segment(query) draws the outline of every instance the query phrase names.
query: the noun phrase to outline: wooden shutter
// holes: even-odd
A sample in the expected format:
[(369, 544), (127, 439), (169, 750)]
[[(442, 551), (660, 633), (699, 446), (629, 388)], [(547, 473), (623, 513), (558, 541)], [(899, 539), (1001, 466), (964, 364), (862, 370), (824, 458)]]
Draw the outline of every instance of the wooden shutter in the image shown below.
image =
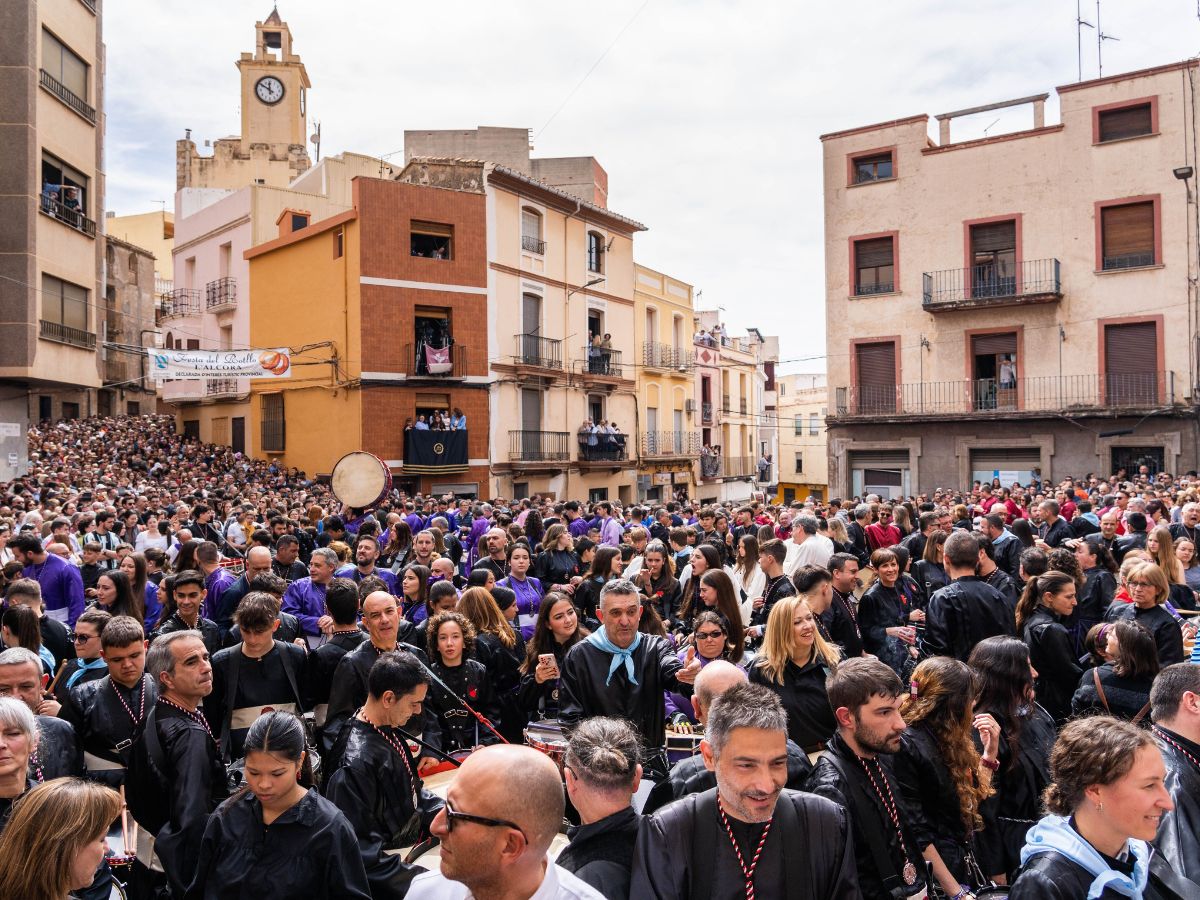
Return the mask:
[(1152, 115), (1150, 102), (1099, 113), (1099, 141), (1103, 142), (1144, 135), (1152, 133)]
[(893, 239), (889, 237), (859, 241), (855, 243), (856, 268), (861, 269), (882, 266), (888, 266), (893, 264)]
[(858, 393), (857, 413), (863, 414), (895, 412), (896, 399), (895, 355), (896, 347), (894, 342), (869, 343), (856, 346)]
[(1105, 398), (1108, 405), (1138, 405), (1156, 402), (1158, 393), (1157, 358), (1158, 337), (1156, 325), (1153, 321), (1105, 326)]
[(1014, 220), (998, 222), (971, 226), (970, 232), (972, 251), (974, 253), (1014, 250), (1016, 245), (1016, 224)]
[(1015, 354), (1017, 350), (1017, 337), (1015, 332), (978, 335), (972, 337), (972, 347), (973, 355), (986, 355)]
[(1125, 257), (1148, 256), (1153, 263), (1154, 245), (1154, 214), (1152, 202), (1146, 202), (1102, 208), (1102, 254), (1107, 268), (1108, 261)]

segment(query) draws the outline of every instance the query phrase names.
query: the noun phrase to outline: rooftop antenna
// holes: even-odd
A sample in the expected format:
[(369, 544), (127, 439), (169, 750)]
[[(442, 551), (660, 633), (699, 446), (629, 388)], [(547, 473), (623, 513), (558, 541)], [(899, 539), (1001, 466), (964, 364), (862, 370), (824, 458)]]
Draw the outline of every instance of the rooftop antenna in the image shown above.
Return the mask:
[(315, 123), (315, 129), (314, 133), (310, 135), (310, 142), (314, 144), (315, 150), (315, 161), (320, 162), (321, 124), (319, 121)]
[(1104, 40), (1110, 40), (1119, 41), (1120, 39), (1114, 36), (1106, 34), (1101, 30), (1100, 17), (1100, 0), (1096, 0), (1096, 6), (1097, 10), (1096, 17), (1097, 44), (1098, 64), (1098, 77), (1102, 77), (1103, 73), (1102, 56), (1102, 48)]
[(983, 133), (986, 138), (990, 129), (1000, 122), (1000, 118), (996, 118), (993, 122), (983, 129)]
[(1082, 81), (1082, 27), (1095, 28), (1092, 24), (1082, 18), (1081, 9), (1082, 0), (1077, 0), (1077, 51), (1078, 81)]

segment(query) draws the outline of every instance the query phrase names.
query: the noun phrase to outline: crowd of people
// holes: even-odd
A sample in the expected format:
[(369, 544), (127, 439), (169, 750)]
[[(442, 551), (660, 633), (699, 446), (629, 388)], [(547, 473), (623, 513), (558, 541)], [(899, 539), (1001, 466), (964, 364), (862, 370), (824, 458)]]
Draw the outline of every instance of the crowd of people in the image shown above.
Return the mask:
[(177, 435), (169, 417), (68, 421), (30, 431), (30, 474), (0, 488), (0, 638), (0, 897), (61, 900), (65, 897), (202, 898), (862, 898), (1010, 896), (1020, 898), (1200, 898), (1200, 657), (1195, 650), (1200, 477), (1139, 474), (1010, 487), (984, 484), (917, 497), (693, 506), (684, 500), (630, 506), (541, 497), (518, 500), (390, 495), (374, 510), (343, 509), (327, 488), (297, 472)]

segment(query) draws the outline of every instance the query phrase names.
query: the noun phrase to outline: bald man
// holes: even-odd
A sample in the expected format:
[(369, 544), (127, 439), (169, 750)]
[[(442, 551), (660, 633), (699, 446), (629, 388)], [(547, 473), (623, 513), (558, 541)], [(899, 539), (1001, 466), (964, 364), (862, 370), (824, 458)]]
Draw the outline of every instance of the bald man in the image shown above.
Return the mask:
[[(685, 796), (706, 791), (716, 786), (715, 774), (705, 767), (702, 757), (697, 754), (677, 762), (672, 768), (667, 779), (654, 784), (642, 812), (648, 815), (668, 804)], [(705, 665), (696, 678), (692, 703), (697, 719), (702, 726), (706, 724), (709, 710), (714, 700), (729, 689), (748, 680), (744, 670), (725, 660), (715, 660)], [(813, 767), (808, 757), (799, 746), (789, 740), (787, 744), (788, 762), (787, 788), (801, 791)]]
[(414, 879), (407, 896), (411, 900), (465, 900), (470, 897), (500, 897), (523, 900), (536, 896), (541, 900), (603, 900), (603, 895), (550, 860), (548, 851), (561, 826), (565, 803), (560, 772), (548, 756), (521, 745), (495, 745), (478, 750), (466, 759), (450, 786), (444, 807), (433, 820), (430, 832), (441, 841), (441, 872), (427, 872)]

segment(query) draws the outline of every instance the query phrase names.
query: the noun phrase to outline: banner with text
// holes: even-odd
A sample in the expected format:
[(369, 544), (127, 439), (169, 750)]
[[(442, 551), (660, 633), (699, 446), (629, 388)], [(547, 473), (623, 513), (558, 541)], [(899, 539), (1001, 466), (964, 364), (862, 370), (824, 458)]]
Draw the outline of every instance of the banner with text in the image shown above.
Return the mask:
[(290, 351), (286, 348), (267, 350), (239, 350), (217, 351), (154, 349), (146, 350), (149, 356), (151, 374), (154, 380), (202, 378), (212, 379), (245, 377), (260, 378), (273, 378), (290, 377), (291, 364)]

